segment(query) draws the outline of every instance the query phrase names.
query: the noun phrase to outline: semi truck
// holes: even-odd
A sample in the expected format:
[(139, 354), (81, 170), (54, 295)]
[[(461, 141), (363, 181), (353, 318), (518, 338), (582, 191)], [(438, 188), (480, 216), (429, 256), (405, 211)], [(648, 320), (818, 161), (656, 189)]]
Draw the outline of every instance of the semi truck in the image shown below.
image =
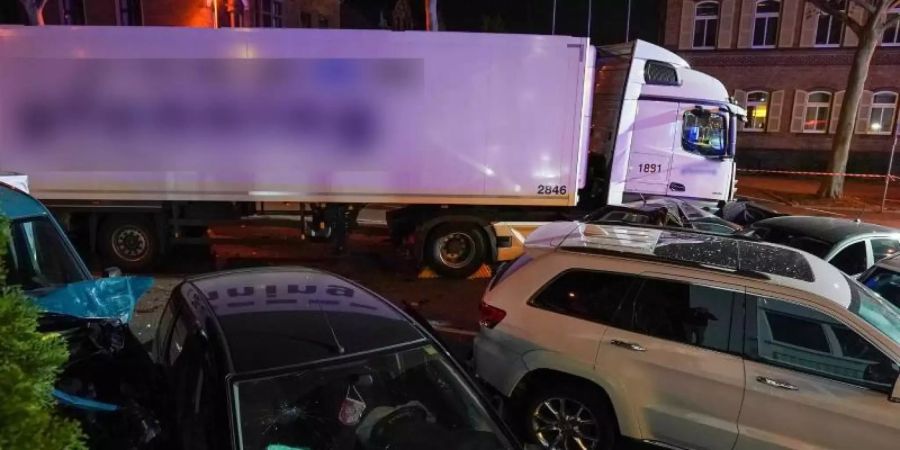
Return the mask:
[(386, 221), (394, 240), (411, 245), (418, 260), (443, 275), (465, 277), (486, 263), (504, 259), (534, 224), (570, 217), (604, 204), (619, 204), (631, 198), (671, 196), (712, 204), (733, 199), (735, 132), (746, 112), (730, 99), (721, 81), (694, 70), (676, 54), (641, 40), (598, 49), (580, 37), (440, 32), (395, 32), (378, 30), (212, 29), (137, 27), (3, 27), (0, 32), (0, 170), (28, 174), (31, 190), (91, 252), (126, 270), (146, 270), (174, 245), (207, 242), (207, 226), (214, 221), (258, 215), (293, 213), (309, 239), (340, 238), (365, 205), (392, 205)]

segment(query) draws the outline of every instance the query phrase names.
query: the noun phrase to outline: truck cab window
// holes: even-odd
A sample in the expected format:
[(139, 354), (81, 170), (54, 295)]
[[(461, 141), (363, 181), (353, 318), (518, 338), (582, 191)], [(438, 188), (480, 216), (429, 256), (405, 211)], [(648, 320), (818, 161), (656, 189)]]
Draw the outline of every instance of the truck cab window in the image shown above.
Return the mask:
[(683, 113), (682, 144), (684, 150), (706, 156), (719, 157), (726, 155), (726, 119), (723, 115), (711, 113), (702, 109), (696, 108)]

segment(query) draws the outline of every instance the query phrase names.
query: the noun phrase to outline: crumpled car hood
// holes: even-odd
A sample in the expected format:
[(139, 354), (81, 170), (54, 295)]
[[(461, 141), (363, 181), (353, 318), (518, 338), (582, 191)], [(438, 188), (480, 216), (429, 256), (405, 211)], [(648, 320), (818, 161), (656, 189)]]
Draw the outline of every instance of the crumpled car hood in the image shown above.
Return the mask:
[(133, 315), (136, 304), (140, 297), (152, 287), (154, 280), (150, 277), (140, 277), (129, 276), (123, 277), (104, 278), (73, 283), (67, 285), (36, 298), (35, 302), (43, 311), (90, 319), (100, 318), (107, 319), (116, 319), (123, 323), (127, 323)]

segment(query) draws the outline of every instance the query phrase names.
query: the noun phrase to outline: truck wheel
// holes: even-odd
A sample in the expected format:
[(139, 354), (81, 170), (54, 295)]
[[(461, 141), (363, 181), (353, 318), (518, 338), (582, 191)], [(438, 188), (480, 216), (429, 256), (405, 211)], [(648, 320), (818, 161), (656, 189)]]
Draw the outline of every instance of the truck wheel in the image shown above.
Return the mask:
[(474, 273), (484, 264), (487, 251), (486, 238), (477, 225), (466, 223), (447, 223), (438, 226), (430, 233), (426, 243), (425, 252), (426, 261), (433, 270), (443, 276), (458, 278), (464, 278)]
[(615, 416), (605, 399), (595, 391), (571, 384), (562, 383), (541, 389), (530, 397), (522, 418), (526, 437), (530, 441), (548, 449), (568, 449), (572, 448), (596, 450), (613, 449), (618, 433)]
[(148, 271), (153, 268), (159, 253), (159, 240), (151, 221), (141, 217), (111, 217), (103, 222), (100, 228), (98, 244), (100, 252), (104, 259), (105, 264), (119, 267), (125, 271), (136, 272)]

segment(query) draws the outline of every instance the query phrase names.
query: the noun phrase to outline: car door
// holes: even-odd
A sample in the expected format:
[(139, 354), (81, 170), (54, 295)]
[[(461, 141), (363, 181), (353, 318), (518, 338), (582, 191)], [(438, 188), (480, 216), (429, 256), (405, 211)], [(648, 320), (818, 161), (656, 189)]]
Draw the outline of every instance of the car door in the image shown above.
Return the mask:
[(727, 145), (727, 116), (719, 111), (718, 107), (699, 107), (692, 103), (681, 103), (677, 120), (680, 139), (675, 140), (672, 151), (672, 158), (666, 185), (667, 195), (691, 198), (716, 199), (725, 199), (729, 195), (734, 175), (734, 161), (728, 154)]
[(751, 291), (747, 295), (745, 322), (746, 391), (739, 421), (739, 436), (735, 449), (761, 449), (831, 448), (879, 449), (896, 448), (900, 439), (900, 404), (890, 402), (888, 398), (892, 383), (897, 378), (898, 366), (854, 329), (831, 315), (803, 304)]
[(743, 288), (682, 278), (675, 280), (644, 273), (645, 278), (631, 298), (624, 303), (614, 325), (608, 328), (602, 339), (595, 369), (612, 384), (622, 386), (633, 416), (639, 421), (642, 439), (687, 448), (727, 449), (732, 447), (737, 437), (737, 421), (744, 389), (743, 359), (732, 352), (740, 348), (739, 320), (743, 299)]

